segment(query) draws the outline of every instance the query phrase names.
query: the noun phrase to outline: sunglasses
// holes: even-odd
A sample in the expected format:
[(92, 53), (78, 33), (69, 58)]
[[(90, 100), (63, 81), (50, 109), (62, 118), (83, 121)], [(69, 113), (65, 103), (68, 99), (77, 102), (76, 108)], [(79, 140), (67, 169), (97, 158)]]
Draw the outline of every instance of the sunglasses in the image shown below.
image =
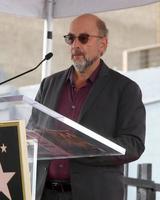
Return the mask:
[(65, 42), (70, 45), (72, 45), (76, 38), (78, 38), (78, 39), (81, 44), (85, 44), (89, 41), (89, 37), (103, 38), (101, 37), (103, 36), (92, 35), (86, 34), (88, 33), (82, 33), (78, 35), (80, 36), (77, 36), (73, 34), (69, 33), (69, 34), (64, 36)]

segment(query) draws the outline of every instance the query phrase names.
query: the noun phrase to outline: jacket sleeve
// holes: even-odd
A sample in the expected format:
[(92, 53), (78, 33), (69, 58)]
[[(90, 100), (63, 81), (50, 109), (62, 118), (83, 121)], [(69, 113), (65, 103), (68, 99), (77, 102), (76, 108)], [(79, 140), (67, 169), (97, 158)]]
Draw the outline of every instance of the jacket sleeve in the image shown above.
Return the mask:
[[(42, 121), (42, 120), (39, 119), (45, 114), (41, 113), (40, 112), (38, 109), (34, 108), (33, 107), (32, 112), (26, 127), (28, 129), (39, 129), (39, 128), (42, 124), (41, 125)], [(36, 101), (42, 104), (43, 98), (42, 100), (42, 96), (44, 89), (43, 90), (44, 86), (45, 79), (44, 79), (41, 84), (39, 89), (35, 98), (35, 102)]]
[(124, 89), (120, 98), (117, 122), (117, 126), (116, 130), (117, 132), (115, 140), (116, 143), (122, 146), (126, 149), (126, 154), (123, 156), (117, 157), (118, 161), (121, 163), (127, 163), (138, 159), (144, 151), (145, 147), (144, 148), (145, 136), (145, 129), (146, 117), (145, 108), (142, 101), (142, 96), (141, 91), (137, 84), (133, 84), (131, 81)]

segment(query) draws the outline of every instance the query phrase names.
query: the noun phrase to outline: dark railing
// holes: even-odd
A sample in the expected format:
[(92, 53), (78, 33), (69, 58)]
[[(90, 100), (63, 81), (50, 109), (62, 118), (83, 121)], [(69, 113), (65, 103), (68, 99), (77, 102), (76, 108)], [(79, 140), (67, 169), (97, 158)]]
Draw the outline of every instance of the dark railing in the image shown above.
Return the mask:
[(124, 177), (125, 187), (126, 192), (125, 195), (125, 200), (130, 200), (129, 199), (129, 197), (127, 198), (127, 190), (128, 186), (133, 186), (137, 188), (136, 199), (137, 200), (156, 200), (156, 192), (160, 192), (160, 184), (158, 184), (153, 181), (152, 180), (152, 164), (139, 164), (138, 167), (138, 173), (137, 178)]

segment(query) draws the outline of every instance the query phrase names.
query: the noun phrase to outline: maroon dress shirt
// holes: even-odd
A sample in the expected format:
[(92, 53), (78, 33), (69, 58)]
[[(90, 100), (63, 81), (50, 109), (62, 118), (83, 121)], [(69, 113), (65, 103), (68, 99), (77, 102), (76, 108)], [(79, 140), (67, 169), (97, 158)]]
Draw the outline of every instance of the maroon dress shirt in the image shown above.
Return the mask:
[[(73, 80), (73, 74), (74, 68), (71, 68), (71, 69), (68, 74), (60, 96), (58, 105), (56, 111), (65, 116), (75, 121), (78, 121), (79, 115), (82, 108), (86, 99), (87, 95), (89, 95), (89, 92), (100, 71), (100, 66), (96, 68), (96, 69), (92, 74), (87, 80), (85, 86), (82, 87), (78, 89), (75, 86)], [(48, 177), (49, 179), (62, 180), (66, 180), (70, 179), (70, 172), (69, 159), (62, 159), (58, 160), (53, 160), (50, 165), (49, 168), (48, 173)]]

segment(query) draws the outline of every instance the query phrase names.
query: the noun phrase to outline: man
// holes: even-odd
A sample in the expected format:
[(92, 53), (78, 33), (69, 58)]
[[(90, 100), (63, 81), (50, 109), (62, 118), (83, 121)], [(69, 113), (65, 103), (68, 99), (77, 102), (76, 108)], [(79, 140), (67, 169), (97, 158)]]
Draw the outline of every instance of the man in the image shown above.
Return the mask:
[[(107, 48), (108, 42), (108, 31), (103, 21), (96, 16), (91, 14), (84, 14), (74, 19), (71, 23), (69, 33), (64, 37), (67, 44), (70, 45), (71, 57), (73, 64), (69, 69), (57, 73), (43, 80), (36, 98), (39, 102), (90, 129), (126, 148), (126, 156), (107, 157), (79, 158), (67, 160), (52, 161), (46, 170), (47, 163), (41, 160), (38, 164), (37, 199), (41, 199), (81, 200), (123, 200), (123, 164), (138, 159), (144, 150), (145, 126), (145, 110), (142, 101), (141, 92), (137, 84), (131, 80), (107, 67), (101, 58)], [(43, 192), (42, 199), (41, 196), (41, 189)], [(59, 190), (57, 186), (62, 187)], [(60, 168), (64, 169), (60, 172)], [(58, 170), (58, 176), (56, 173)], [(47, 181), (45, 181), (47, 175)]]

